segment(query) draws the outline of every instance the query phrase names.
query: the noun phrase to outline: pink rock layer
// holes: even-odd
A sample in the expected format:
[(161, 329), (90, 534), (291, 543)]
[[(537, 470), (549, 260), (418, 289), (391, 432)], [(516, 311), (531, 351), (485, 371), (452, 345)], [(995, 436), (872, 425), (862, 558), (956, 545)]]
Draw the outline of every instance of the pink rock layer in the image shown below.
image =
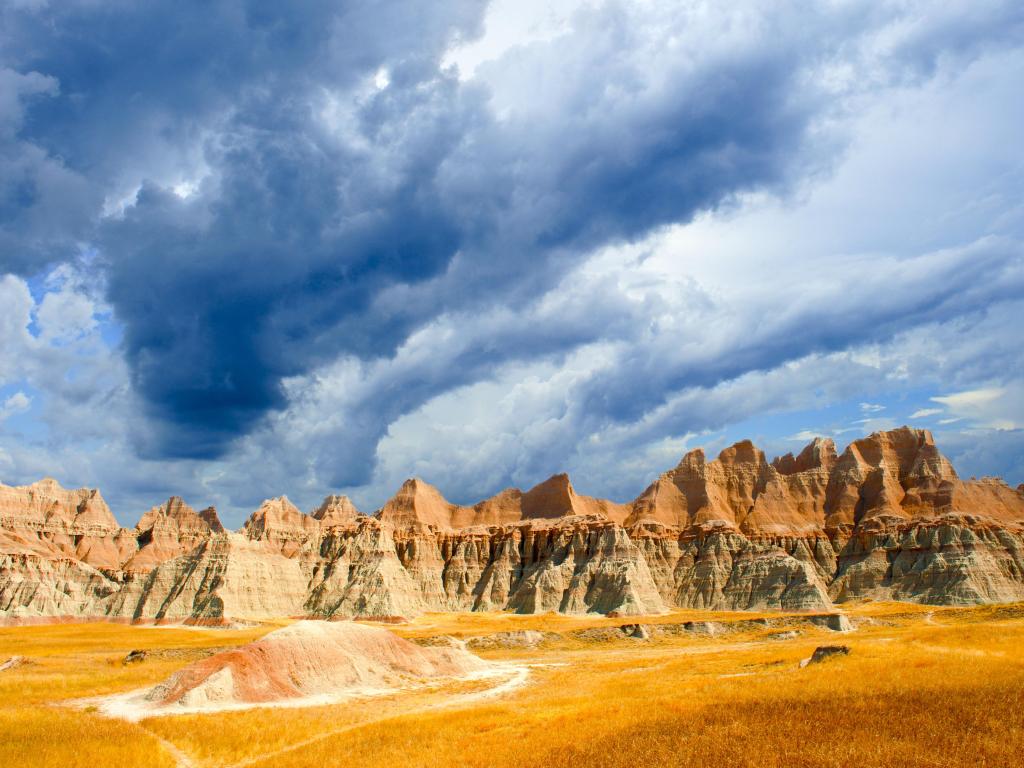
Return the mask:
[(463, 677), (486, 670), (490, 665), (461, 648), (421, 647), (384, 629), (345, 622), (302, 621), (271, 633), (247, 645), (220, 653), (187, 666), (145, 694), (146, 703), (157, 708), (180, 706), (198, 709), (213, 709), (242, 705), (287, 702), (313, 696), (348, 695), (405, 688), (443, 679)]

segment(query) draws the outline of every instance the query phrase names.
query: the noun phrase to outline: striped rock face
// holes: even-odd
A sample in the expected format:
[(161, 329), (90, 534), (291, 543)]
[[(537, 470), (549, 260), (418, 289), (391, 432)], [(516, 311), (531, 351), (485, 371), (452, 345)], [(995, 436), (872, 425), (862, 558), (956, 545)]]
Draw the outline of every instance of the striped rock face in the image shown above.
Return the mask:
[(489, 667), (481, 659), (460, 648), (422, 647), (403, 639), (384, 629), (347, 622), (300, 621), (241, 648), (220, 653), (190, 665), (150, 691), (145, 698), (159, 706), (178, 704), (183, 706), (267, 703), (320, 695), (345, 694), (384, 690), (419, 685), (438, 679), (463, 677)]
[(294, 616), (397, 617), (433, 610), (463, 610), (659, 613), (673, 606), (718, 609), (823, 609), (841, 601), (868, 597), (945, 604), (1024, 600), (1024, 488), (1013, 489), (998, 479), (961, 480), (927, 432), (906, 427), (856, 440), (840, 455), (832, 441), (817, 439), (800, 452), (770, 460), (748, 440), (735, 444), (709, 460), (701, 450), (692, 451), (629, 504), (580, 495), (565, 474), (557, 474), (530, 490), (508, 489), (471, 506), (453, 504), (429, 483), (411, 478), (374, 516), (359, 513), (346, 497), (330, 496), (309, 515), (282, 497), (264, 502), (237, 534), (224, 531), (211, 508), (198, 513), (177, 497), (147, 512), (135, 529), (120, 528), (96, 490), (67, 491), (50, 479), (25, 487), (0, 486), (0, 619), (11, 621), (43, 616), (107, 617), (145, 621), (225, 622), (236, 619)]

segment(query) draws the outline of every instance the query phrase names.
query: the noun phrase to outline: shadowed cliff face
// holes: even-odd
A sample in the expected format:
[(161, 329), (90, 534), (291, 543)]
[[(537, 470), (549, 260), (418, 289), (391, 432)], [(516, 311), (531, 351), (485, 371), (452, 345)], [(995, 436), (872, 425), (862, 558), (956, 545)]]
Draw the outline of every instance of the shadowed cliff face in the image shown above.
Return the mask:
[(50, 478), (25, 487), (0, 486), (0, 619), (43, 616), (105, 616), (130, 619), (211, 622), (279, 616), (408, 616), (430, 610), (478, 610), (656, 613), (673, 606), (719, 609), (820, 610), (840, 601), (870, 597), (936, 603), (975, 603), (1024, 599), (1024, 488), (1012, 489), (996, 478), (962, 481), (936, 447), (930, 433), (905, 427), (856, 440), (840, 456), (831, 440), (817, 439), (801, 451), (771, 461), (748, 440), (735, 444), (709, 461), (701, 449), (692, 451), (627, 505), (577, 494), (566, 474), (555, 475), (527, 492), (511, 488), (469, 507), (448, 502), (437, 488), (411, 478), (374, 516), (361, 515), (346, 497), (330, 496), (311, 514), (302, 513), (284, 497), (265, 501), (237, 533), (225, 532), (212, 508), (197, 513), (177, 496), (144, 514), (134, 530), (119, 527), (97, 491), (63, 489)]

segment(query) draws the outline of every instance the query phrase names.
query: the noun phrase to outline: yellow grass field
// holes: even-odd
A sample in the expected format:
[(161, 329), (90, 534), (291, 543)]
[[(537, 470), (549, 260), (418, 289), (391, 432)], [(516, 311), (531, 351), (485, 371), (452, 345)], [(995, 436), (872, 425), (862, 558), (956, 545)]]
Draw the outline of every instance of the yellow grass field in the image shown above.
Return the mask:
[[(484, 658), (532, 663), (528, 684), (495, 698), (473, 698), (484, 683), (468, 683), (318, 707), (156, 717), (134, 723), (112, 720), (68, 701), (149, 686), (193, 660), (220, 648), (243, 644), (275, 628), (270, 625), (244, 630), (203, 630), (94, 624), (0, 628), (0, 662), (15, 654), (27, 658), (25, 664), (0, 673), (0, 766), (196, 766), (403, 766), (707, 766), (887, 766), (1024, 766), (1024, 605), (954, 609), (871, 603), (847, 609), (858, 630), (842, 635), (790, 620), (798, 636), (777, 638), (787, 627), (750, 625), (715, 637), (689, 635), (640, 639), (586, 640), (567, 634), (582, 628), (623, 625), (625, 619), (479, 614), (428, 615), (412, 623), (389, 628), (411, 639), (443, 634), (467, 637), (514, 629), (542, 629), (564, 636), (537, 650), (481, 650)], [(643, 623), (707, 620), (729, 623), (757, 615), (678, 611)], [(849, 644), (852, 654), (802, 669), (798, 666), (819, 644)], [(123, 655), (135, 648), (150, 651), (145, 662), (124, 666)]]

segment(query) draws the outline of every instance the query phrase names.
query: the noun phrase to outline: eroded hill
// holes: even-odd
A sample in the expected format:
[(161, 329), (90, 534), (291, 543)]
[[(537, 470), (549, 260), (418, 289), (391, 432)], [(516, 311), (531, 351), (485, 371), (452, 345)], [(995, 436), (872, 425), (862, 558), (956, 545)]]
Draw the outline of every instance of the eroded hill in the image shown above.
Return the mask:
[(346, 497), (330, 496), (311, 514), (304, 514), (284, 497), (265, 501), (237, 533), (224, 530), (212, 508), (197, 512), (176, 496), (146, 513), (134, 529), (120, 527), (97, 490), (65, 490), (49, 478), (24, 487), (0, 486), (0, 619), (17, 620), (56, 616), (209, 623), (286, 616), (412, 616), (426, 611), (489, 610), (536, 612), (651, 614), (671, 608), (822, 610), (844, 600), (871, 597), (948, 605), (1024, 600), (1024, 492), (995, 479), (961, 480), (927, 431), (903, 428), (858, 439), (839, 456), (832, 441), (817, 439), (799, 453), (770, 461), (749, 440), (735, 444), (711, 460), (695, 449), (627, 505), (578, 494), (566, 474), (556, 475), (530, 490), (508, 489), (471, 507), (452, 504), (434, 486), (412, 478), (375, 515), (360, 514)]

